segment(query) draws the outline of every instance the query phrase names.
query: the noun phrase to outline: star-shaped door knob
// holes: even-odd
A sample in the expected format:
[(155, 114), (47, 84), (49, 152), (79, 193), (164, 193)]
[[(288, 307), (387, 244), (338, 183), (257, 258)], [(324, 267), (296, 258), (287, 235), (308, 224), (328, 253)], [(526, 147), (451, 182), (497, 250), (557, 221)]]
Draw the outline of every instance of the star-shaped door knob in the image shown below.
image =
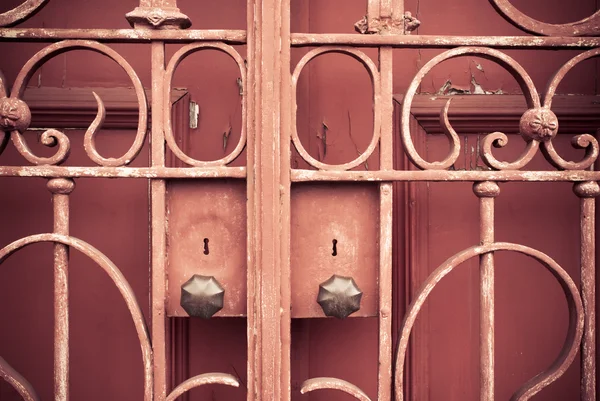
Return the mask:
[(223, 308), (224, 302), (224, 295), (225, 291), (218, 281), (212, 276), (193, 275), (188, 281), (181, 286), (181, 293), (180, 304), (189, 316), (198, 317), (206, 319), (210, 318), (216, 313)]
[(331, 316), (342, 319), (359, 310), (362, 294), (352, 277), (347, 277), (334, 275), (326, 281), (320, 284), (317, 300), (326, 316)]

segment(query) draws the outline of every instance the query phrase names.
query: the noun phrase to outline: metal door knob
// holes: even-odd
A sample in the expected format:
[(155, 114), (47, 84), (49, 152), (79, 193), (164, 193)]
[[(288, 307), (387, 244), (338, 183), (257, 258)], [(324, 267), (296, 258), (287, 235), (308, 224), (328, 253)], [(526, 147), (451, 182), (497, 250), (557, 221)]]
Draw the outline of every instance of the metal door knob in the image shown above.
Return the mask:
[(212, 276), (193, 275), (190, 279), (181, 286), (181, 293), (180, 304), (190, 317), (199, 317), (205, 319), (209, 319), (216, 313), (223, 308), (224, 302), (224, 295), (225, 291), (218, 281)]
[(360, 305), (362, 294), (361, 290), (357, 286), (352, 277), (347, 277), (334, 275), (326, 281), (320, 284), (317, 300), (326, 316), (331, 316), (343, 319), (360, 309)]

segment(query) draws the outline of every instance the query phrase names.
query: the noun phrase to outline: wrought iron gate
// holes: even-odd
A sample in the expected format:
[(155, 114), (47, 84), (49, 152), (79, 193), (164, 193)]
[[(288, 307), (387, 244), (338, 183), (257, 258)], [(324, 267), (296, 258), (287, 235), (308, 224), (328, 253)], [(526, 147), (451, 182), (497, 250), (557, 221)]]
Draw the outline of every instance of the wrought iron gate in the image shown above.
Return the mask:
[[(290, 400), (290, 329), (294, 292), (291, 280), (291, 191), (297, 182), (378, 182), (379, 219), (377, 272), (371, 294), (379, 326), (378, 400), (404, 400), (404, 364), (411, 330), (421, 307), (438, 282), (467, 259), (480, 258), (481, 339), (480, 344), (480, 400), (494, 400), (494, 252), (508, 251), (526, 254), (544, 265), (560, 283), (568, 302), (570, 317), (568, 334), (563, 349), (551, 367), (522, 386), (512, 399), (527, 400), (561, 376), (580, 350), (582, 355), (581, 400), (596, 400), (595, 287), (595, 199), (600, 193), (600, 174), (592, 170), (599, 153), (598, 141), (588, 133), (574, 138), (573, 145), (586, 151), (581, 161), (573, 162), (560, 157), (553, 144), (559, 122), (551, 107), (557, 85), (576, 64), (600, 54), (600, 11), (580, 22), (560, 25), (542, 23), (523, 14), (506, 0), (491, 0), (501, 15), (533, 36), (502, 37), (409, 35), (419, 22), (405, 12), (403, 0), (369, 0), (365, 18), (357, 24), (358, 34), (311, 34), (290, 32), (290, 1), (248, 0), (247, 30), (191, 30), (189, 18), (178, 9), (175, 0), (143, 0), (127, 17), (134, 28), (125, 30), (79, 29), (9, 28), (39, 11), (48, 0), (29, 0), (0, 16), (0, 40), (50, 43), (25, 63), (9, 94), (4, 77), (0, 78), (0, 153), (11, 143), (30, 165), (0, 167), (0, 177), (45, 177), (54, 204), (54, 233), (27, 236), (0, 249), (0, 261), (32, 243), (49, 242), (54, 244), (55, 335), (54, 340), (55, 400), (69, 400), (69, 325), (68, 252), (71, 247), (88, 256), (110, 276), (126, 302), (138, 334), (144, 365), (144, 400), (174, 400), (190, 389), (210, 383), (239, 386), (237, 378), (223, 373), (202, 374), (168, 388), (167, 321), (168, 312), (166, 186), (169, 179), (185, 180), (226, 178), (246, 181), (247, 201), (247, 286), (248, 400)], [(520, 132), (527, 147), (517, 161), (499, 161), (491, 148), (505, 146), (508, 136), (498, 131), (486, 136), (481, 145), (481, 157), (489, 169), (478, 171), (458, 171), (451, 168), (461, 153), (460, 139), (448, 120), (449, 100), (441, 111), (440, 119), (451, 149), (442, 161), (426, 161), (414, 146), (409, 124), (412, 101), (425, 74), (442, 61), (466, 55), (480, 56), (495, 62), (512, 74), (520, 85), (529, 109), (521, 118)], [(50, 128), (41, 135), (42, 144), (58, 148), (50, 158), (33, 154), (22, 134), (32, 121), (28, 105), (21, 99), (34, 70), (56, 55), (76, 49), (90, 49), (115, 61), (126, 71), (135, 89), (140, 114), (137, 135), (129, 150), (119, 158), (104, 158), (95, 147), (95, 135), (106, 117), (102, 99), (95, 94), (99, 112), (84, 136), (85, 151), (96, 167), (60, 166), (69, 157), (70, 141), (66, 134)], [(471, 182), (480, 206), (480, 243), (449, 258), (424, 283), (405, 315), (395, 356), (392, 347), (392, 182)], [(331, 52), (347, 54), (361, 62), (368, 71), (373, 85), (374, 131), (369, 147), (353, 161), (338, 165), (325, 164), (308, 154), (296, 131), (296, 87), (303, 68), (315, 57)], [(151, 322), (149, 326), (125, 278), (107, 256), (86, 242), (69, 235), (69, 198), (77, 179), (102, 177), (149, 179), (151, 203)], [(220, 160), (206, 162), (189, 157), (176, 143), (171, 126), (170, 95), (174, 71), (186, 56), (202, 49), (216, 49), (229, 55), (237, 63), (242, 77), (242, 136), (234, 151)], [(523, 245), (494, 241), (494, 201), (500, 194), (499, 181), (572, 182), (575, 195), (580, 198), (581, 250), (581, 290), (551, 256)], [(394, 48), (436, 48), (449, 49), (425, 64), (410, 85), (402, 106), (401, 135), (405, 153), (418, 170), (394, 170), (392, 136), (393, 131), (392, 54)], [(575, 49), (581, 52), (555, 73), (542, 99), (527, 72), (500, 48)], [(146, 136), (149, 114), (144, 88), (132, 67), (108, 43), (150, 43), (152, 56), (151, 123), (151, 166), (128, 167), (142, 149)], [(187, 313), (208, 318), (223, 306), (223, 289), (215, 278), (196, 275), (184, 287), (180, 303)], [(360, 307), (362, 294), (351, 277), (335, 276), (321, 285), (318, 300), (326, 314), (343, 318)], [(364, 401), (370, 398), (355, 385), (336, 378), (312, 378), (303, 384), (302, 393), (325, 389), (338, 389)], [(0, 375), (12, 385), (25, 400), (37, 400), (34, 389), (0, 357)], [(523, 170), (540, 149), (557, 171), (535, 171)], [(380, 169), (375, 171), (353, 171), (380, 147)], [(313, 170), (293, 169), (289, 157), (292, 145)], [(291, 65), (290, 54), (292, 47), (312, 47), (295, 67)], [(165, 145), (187, 167), (167, 167)], [(168, 61), (165, 55), (165, 43), (187, 44)], [(227, 166), (247, 149), (247, 167)], [(378, 48), (379, 61), (370, 59), (360, 48)], [(246, 61), (231, 45), (247, 44)]]

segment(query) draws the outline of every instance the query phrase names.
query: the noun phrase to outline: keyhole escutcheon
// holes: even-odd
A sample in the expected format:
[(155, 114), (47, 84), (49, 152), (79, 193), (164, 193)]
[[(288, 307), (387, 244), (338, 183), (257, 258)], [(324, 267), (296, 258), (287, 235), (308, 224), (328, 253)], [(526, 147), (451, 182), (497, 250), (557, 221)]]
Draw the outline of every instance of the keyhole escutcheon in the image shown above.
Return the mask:
[(337, 239), (333, 239), (332, 242), (332, 256), (337, 256)]
[(207, 255), (209, 254), (209, 240), (208, 238), (204, 238), (203, 243), (204, 241), (204, 254)]

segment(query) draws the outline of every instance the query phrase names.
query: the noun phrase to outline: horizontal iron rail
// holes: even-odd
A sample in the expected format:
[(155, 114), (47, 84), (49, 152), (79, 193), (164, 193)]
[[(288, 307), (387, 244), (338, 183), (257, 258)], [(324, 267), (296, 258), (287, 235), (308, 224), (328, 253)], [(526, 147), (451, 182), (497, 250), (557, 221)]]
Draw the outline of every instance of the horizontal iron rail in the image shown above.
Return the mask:
[(246, 44), (246, 30), (161, 30), (139, 29), (57, 29), (35, 28), (0, 28), (0, 41), (34, 41), (51, 42), (69, 39), (94, 40), (105, 42), (148, 42), (158, 40), (168, 42), (220, 41), (232, 44)]
[(480, 46), (496, 48), (524, 49), (529, 48), (554, 49), (566, 48), (579, 49), (593, 48), (600, 46), (600, 37), (550, 37), (528, 36), (454, 36), (432, 35), (370, 35), (348, 34), (318, 34), (296, 33), (291, 35), (292, 46), (342, 45), (373, 47), (383, 46), (425, 48), (449, 48), (463, 46)]
[[(550, 37), (528, 36), (453, 36), (431, 35), (371, 35), (349, 34), (307, 33), (292, 33), (291, 38), (291, 46), (347, 45), (352, 46), (375, 47), (385, 46), (417, 48), (450, 48), (460, 46), (483, 46), (497, 48), (505, 48), (576, 49), (588, 49), (600, 46), (600, 37)], [(0, 28), (0, 41), (34, 41), (51, 42), (68, 39), (93, 40), (105, 42), (149, 42), (155, 40), (183, 43), (197, 41), (220, 41), (232, 44), (245, 44), (247, 35), (245, 30), (157, 30), (135, 29), (61, 29), (39, 28)]]
[(77, 178), (141, 178), (152, 179), (185, 178), (233, 178), (242, 179), (246, 178), (246, 167), (191, 167), (187, 168), (163, 167), (75, 167), (50, 166), (2, 166), (0, 169), (0, 177), (43, 177), (50, 178), (54, 177)]
[(562, 182), (595, 181), (600, 180), (600, 171), (520, 171), (516, 170), (494, 171), (459, 171), (449, 170), (389, 171), (327, 171), (305, 170), (291, 170), (291, 182), (332, 181), (344, 181), (348, 182), (355, 181), (377, 182), (394, 181), (416, 181), (459, 182), (464, 181), (468, 182), (483, 181), (520, 181), (543, 182)]
[[(516, 170), (494, 171), (417, 170), (371, 171), (331, 171), (303, 170), (293, 169), (291, 173), (291, 182), (332, 181), (357, 182), (428, 181), (444, 182), (507, 181), (558, 182), (600, 181), (600, 171), (520, 171)], [(35, 177), (50, 178), (57, 177), (80, 178), (112, 178), (181, 179), (222, 178), (245, 179), (247, 171), (246, 167), (186, 167), (182, 168), (166, 167), (162, 168), (142, 167), (77, 167), (55, 166), (1, 166), (0, 171), (0, 177)]]

